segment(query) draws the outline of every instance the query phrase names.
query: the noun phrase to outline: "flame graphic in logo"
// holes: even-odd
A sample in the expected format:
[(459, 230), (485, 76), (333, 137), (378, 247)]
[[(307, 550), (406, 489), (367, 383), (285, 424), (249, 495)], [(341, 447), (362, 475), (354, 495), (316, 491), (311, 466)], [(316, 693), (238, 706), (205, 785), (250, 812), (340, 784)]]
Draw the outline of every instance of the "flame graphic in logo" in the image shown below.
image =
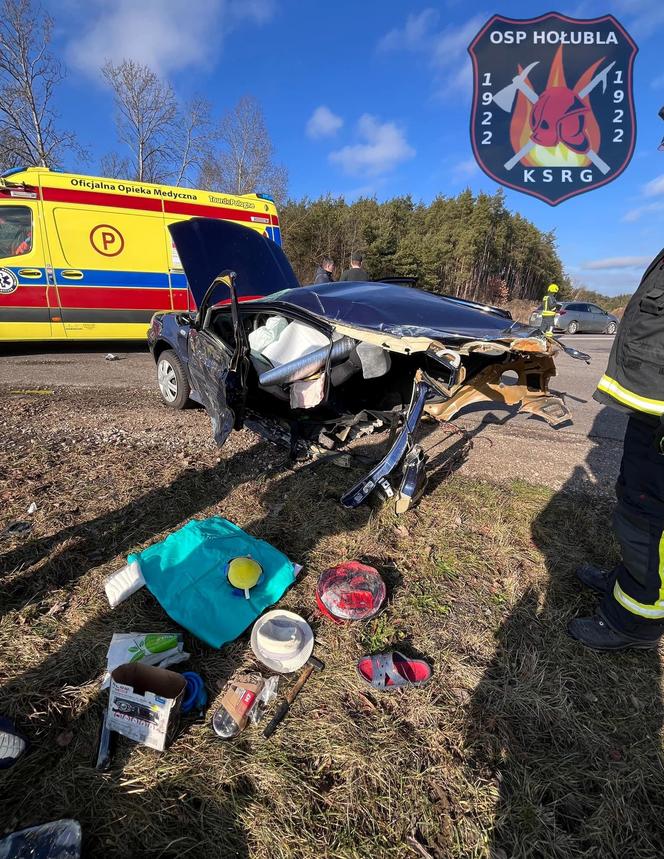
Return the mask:
[[(547, 136), (541, 129), (549, 131), (549, 136), (556, 138), (554, 145), (544, 145), (537, 143), (531, 151), (520, 160), (524, 166), (541, 167), (586, 167), (592, 163), (585, 153), (589, 150), (599, 151), (601, 140), (601, 130), (591, 107), (589, 94), (581, 100), (577, 95), (591, 80), (604, 59), (604, 56), (587, 68), (571, 90), (567, 87), (563, 59), (563, 45), (558, 48), (553, 60), (545, 89), (534, 106), (522, 92), (518, 93), (515, 107), (510, 125), (510, 141), (515, 153), (520, 151), (529, 140), (541, 133), (542, 138)], [(559, 139), (560, 125), (563, 121), (574, 127), (570, 138), (579, 141), (576, 146)], [(518, 73), (523, 72), (523, 67), (518, 65)]]

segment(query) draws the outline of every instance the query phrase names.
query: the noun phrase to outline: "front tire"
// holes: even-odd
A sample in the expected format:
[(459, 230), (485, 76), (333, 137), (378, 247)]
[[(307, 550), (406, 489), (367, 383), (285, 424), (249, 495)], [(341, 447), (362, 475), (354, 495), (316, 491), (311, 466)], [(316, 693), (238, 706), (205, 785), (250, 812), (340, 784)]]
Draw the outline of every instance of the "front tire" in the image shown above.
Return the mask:
[(572, 322), (571, 321), (567, 327), (566, 332), (566, 333), (570, 335), (574, 335), (578, 333), (579, 327), (577, 322), (573, 321)]
[(609, 335), (615, 335), (615, 334), (617, 330), (617, 326), (615, 322), (610, 322), (607, 327), (605, 333)]
[(179, 358), (173, 350), (165, 350), (159, 357), (157, 364), (157, 379), (162, 399), (167, 406), (174, 409), (183, 409), (188, 404), (191, 389), (186, 373)]

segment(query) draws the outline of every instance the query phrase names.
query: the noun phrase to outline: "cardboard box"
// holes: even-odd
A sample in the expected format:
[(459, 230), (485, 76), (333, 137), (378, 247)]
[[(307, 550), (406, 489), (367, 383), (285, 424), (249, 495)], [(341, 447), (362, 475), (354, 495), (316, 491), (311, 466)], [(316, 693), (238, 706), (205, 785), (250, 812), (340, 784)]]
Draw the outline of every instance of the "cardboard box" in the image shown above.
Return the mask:
[(111, 674), (111, 683), (109, 693), (109, 705), (106, 719), (108, 728), (144, 745), (162, 751), (175, 734), (181, 702), (186, 686), (186, 680), (179, 673), (139, 663), (129, 663), (118, 666)]

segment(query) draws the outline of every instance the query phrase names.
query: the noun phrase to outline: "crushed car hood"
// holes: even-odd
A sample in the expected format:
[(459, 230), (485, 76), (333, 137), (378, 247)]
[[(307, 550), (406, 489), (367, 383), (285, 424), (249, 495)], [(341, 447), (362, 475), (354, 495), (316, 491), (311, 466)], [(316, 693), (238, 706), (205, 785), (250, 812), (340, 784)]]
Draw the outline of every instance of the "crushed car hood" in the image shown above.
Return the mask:
[(529, 332), (511, 320), (504, 311), (449, 297), (436, 295), (419, 289), (379, 282), (340, 282), (303, 287), (269, 296), (266, 300), (275, 301), (307, 311), (331, 323), (336, 327), (357, 327), (365, 330), (385, 333), (398, 338), (422, 338), (450, 341), (510, 339)]

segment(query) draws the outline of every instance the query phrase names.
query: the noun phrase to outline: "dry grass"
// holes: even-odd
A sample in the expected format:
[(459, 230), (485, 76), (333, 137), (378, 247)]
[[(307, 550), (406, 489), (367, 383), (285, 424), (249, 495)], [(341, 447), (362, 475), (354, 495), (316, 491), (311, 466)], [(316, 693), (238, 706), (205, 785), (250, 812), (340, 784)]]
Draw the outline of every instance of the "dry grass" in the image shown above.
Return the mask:
[[(585, 652), (563, 632), (567, 619), (593, 604), (572, 579), (573, 566), (584, 557), (609, 564), (616, 556), (608, 534), (609, 502), (589, 496), (557, 493), (521, 483), (497, 485), (451, 477), (436, 486), (416, 510), (399, 520), (388, 511), (343, 511), (336, 498), (357, 474), (326, 464), (293, 472), (273, 449), (242, 433), (220, 455), (207, 441), (207, 421), (200, 412), (166, 413), (153, 401), (139, 407), (128, 397), (114, 395), (100, 414), (100, 399), (58, 391), (53, 397), (9, 397), (1, 415), (4, 444), (3, 519), (23, 518), (32, 499), (39, 505), (31, 535), (0, 545), (3, 594), (0, 624), (0, 712), (14, 716), (32, 740), (32, 752), (0, 778), (0, 831), (67, 815), (82, 821), (89, 856), (291, 859), (429, 856), (434, 857), (640, 857), (660, 857), (663, 842), (660, 661), (655, 654), (601, 656)], [(206, 722), (186, 723), (172, 748), (162, 755), (121, 740), (111, 772), (98, 775), (91, 766), (103, 698), (97, 687), (113, 631), (168, 630), (173, 626), (149, 594), (140, 593), (111, 613), (103, 597), (102, 580), (133, 549), (150, 544), (192, 517), (221, 514), (274, 544), (305, 565), (305, 576), (284, 598), (283, 605), (312, 619), (326, 670), (309, 682), (287, 721), (269, 743), (251, 728), (232, 744), (217, 740)], [(318, 572), (347, 557), (370, 561), (384, 573), (391, 597), (384, 613), (366, 625), (333, 625), (315, 615), (313, 593)], [(391, 646), (425, 655), (434, 663), (434, 678), (426, 688), (395, 695), (374, 694), (357, 681), (353, 665), (363, 653)], [(216, 653), (187, 636), (194, 664), (214, 691), (238, 665), (252, 664), (245, 638)]]
[(530, 316), (537, 305), (537, 301), (520, 299), (512, 299), (504, 304), (503, 307), (510, 311), (514, 320), (525, 324), (529, 322)]

